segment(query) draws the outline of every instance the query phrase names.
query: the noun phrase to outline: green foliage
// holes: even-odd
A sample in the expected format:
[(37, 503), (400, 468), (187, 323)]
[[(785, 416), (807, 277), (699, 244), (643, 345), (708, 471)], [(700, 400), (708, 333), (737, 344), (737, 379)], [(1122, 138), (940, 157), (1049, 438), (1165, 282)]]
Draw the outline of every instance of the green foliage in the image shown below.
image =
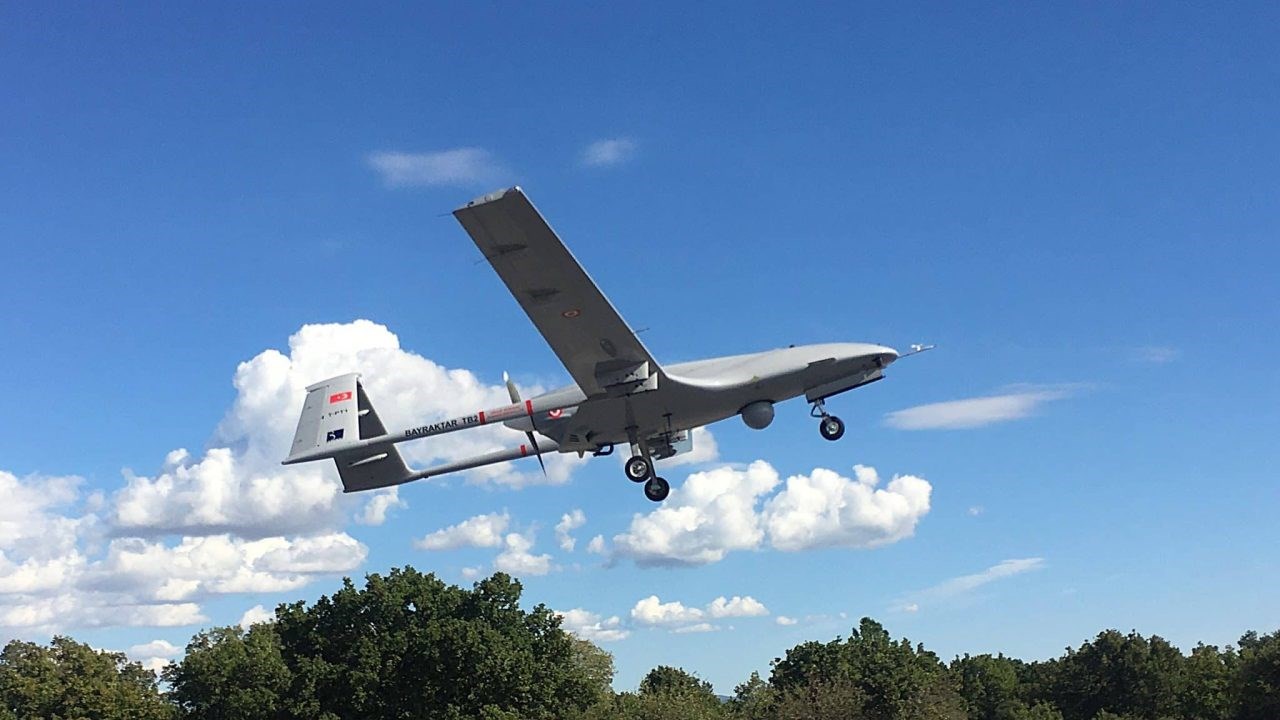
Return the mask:
[(245, 720), (267, 720), (279, 717), (290, 685), (290, 673), (283, 659), (279, 640), (273, 624), (254, 624), (247, 633), (237, 626), (217, 628), (199, 633), (188, 643), (183, 661), (168, 666), (163, 673), (164, 680), (171, 687), (170, 698), (183, 712), (183, 717), (193, 720), (217, 720), (233, 718)]
[(848, 695), (855, 687), (865, 699), (861, 710), (862, 716), (874, 720), (905, 720), (909, 718), (964, 718), (964, 701), (955, 690), (950, 673), (934, 653), (912, 646), (908, 640), (894, 641), (880, 624), (869, 618), (863, 618), (848, 640), (825, 643), (810, 642), (791, 648), (783, 659), (775, 660), (770, 685), (783, 696), (817, 692), (837, 692)]
[(559, 618), (542, 604), (527, 612), (519, 607), (521, 585), (501, 572), (466, 590), (408, 568), (393, 571), (387, 576), (369, 575), (362, 590), (348, 581), (331, 597), (322, 597), (310, 608), (301, 603), (279, 607), (275, 624), (290, 679), (284, 718), (472, 718), (512, 713), (526, 719), (552, 718), (585, 708), (598, 699), (603, 668), (595, 668), (596, 677), (589, 677), (573, 638), (559, 628)]
[(1280, 631), (1261, 636), (1251, 631), (1240, 639), (1238, 671), (1234, 682), (1235, 698), (1235, 719), (1240, 720), (1274, 720), (1280, 717)]
[(362, 588), (346, 580), (340, 590), (309, 605), (302, 602), (279, 606), (273, 623), (204, 630), (191, 639), (183, 659), (163, 670), (165, 693), (152, 673), (118, 653), (101, 652), (61, 636), (44, 645), (12, 640), (0, 653), (0, 720), (324, 720), (367, 719), (601, 720), (1280, 720), (1280, 632), (1242, 636), (1238, 650), (1199, 645), (1185, 655), (1163, 639), (1109, 630), (1054, 660), (1027, 663), (1000, 655), (962, 656), (945, 665), (935, 654), (904, 639), (896, 640), (877, 622), (865, 617), (847, 638), (800, 643), (774, 661), (768, 681), (755, 672), (723, 703), (709, 683), (682, 668), (658, 665), (643, 678), (636, 692), (613, 692), (614, 658), (594, 644), (561, 631), (559, 618), (543, 606), (521, 609), (521, 584), (500, 572), (466, 590), (409, 568), (368, 576)]
[(0, 718), (58, 718), (68, 720), (168, 720), (174, 717), (174, 709), (158, 691), (155, 674), (135, 662), (129, 662), (124, 654), (100, 651), (66, 637), (53, 637), (49, 646), (15, 640), (8, 643), (0, 655)]

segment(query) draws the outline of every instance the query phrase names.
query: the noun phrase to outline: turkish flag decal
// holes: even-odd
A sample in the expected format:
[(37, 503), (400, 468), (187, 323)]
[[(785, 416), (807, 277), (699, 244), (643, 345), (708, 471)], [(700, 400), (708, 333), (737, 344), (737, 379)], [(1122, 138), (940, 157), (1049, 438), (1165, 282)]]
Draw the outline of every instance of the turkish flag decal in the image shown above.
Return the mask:
[(345, 392), (337, 393), (329, 396), (329, 403), (332, 404), (350, 400), (353, 394), (350, 390)]

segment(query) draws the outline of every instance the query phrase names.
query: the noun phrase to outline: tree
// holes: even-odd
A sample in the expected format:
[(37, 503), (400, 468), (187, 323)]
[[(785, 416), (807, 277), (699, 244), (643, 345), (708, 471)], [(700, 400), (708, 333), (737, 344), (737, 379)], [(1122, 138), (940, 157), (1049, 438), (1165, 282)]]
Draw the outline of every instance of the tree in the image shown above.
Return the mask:
[(1241, 638), (1239, 644), (1239, 665), (1234, 685), (1236, 698), (1235, 719), (1240, 720), (1273, 720), (1280, 717), (1280, 631), (1261, 636), (1251, 631)]
[(919, 718), (964, 718), (964, 703), (954, 687), (947, 669), (934, 654), (921, 647), (913, 647), (907, 639), (895, 642), (880, 624), (869, 618), (864, 618), (846, 641), (837, 639), (829, 643), (807, 642), (789, 650), (784, 658), (775, 660), (770, 685), (781, 693), (794, 693), (803, 688), (841, 689), (855, 686), (865, 698), (863, 709), (865, 716), (873, 720), (903, 720)]
[(1158, 636), (1152, 636), (1150, 640), (1134, 632), (1124, 635), (1114, 630), (1106, 630), (1074, 651), (1070, 650), (1058, 663), (1055, 676), (1049, 689), (1050, 699), (1061, 711), (1066, 720), (1092, 720), (1102, 711), (1152, 720), (1177, 716), (1179, 692), (1184, 659), (1180, 651)]
[(976, 656), (966, 655), (953, 661), (949, 668), (959, 684), (959, 691), (964, 700), (969, 720), (1012, 720), (1024, 716), (1028, 709), (1020, 694), (1019, 670), (1022, 663), (1000, 656), (985, 654)]
[(138, 663), (129, 661), (124, 654), (97, 650), (66, 637), (56, 636), (47, 647), (34, 643), (15, 640), (8, 643), (0, 655), (0, 699), (3, 707), (0, 717), (35, 718), (92, 718), (96, 720), (169, 720), (174, 717), (173, 709), (159, 692), (155, 674)]
[(216, 628), (196, 634), (187, 646), (185, 657), (178, 663), (169, 665), (162, 675), (171, 688), (170, 698), (183, 712), (183, 717), (193, 720), (216, 720), (235, 718), (239, 720), (270, 720), (281, 716), (291, 676), (282, 656), (280, 642), (273, 624), (265, 623), (252, 626), (247, 632), (236, 626)]
[(275, 628), (290, 679), (283, 716), (287, 718), (460, 718), (516, 716), (535, 720), (560, 717), (582, 709), (598, 699), (601, 679), (586, 670), (573, 637), (559, 628), (560, 619), (542, 604), (528, 611), (519, 607), (521, 584), (501, 572), (476, 583), (471, 590), (449, 585), (431, 575), (408, 568), (394, 569), (386, 576), (370, 574), (361, 589), (348, 580), (331, 597), (323, 596), (310, 607), (301, 602), (278, 607)]

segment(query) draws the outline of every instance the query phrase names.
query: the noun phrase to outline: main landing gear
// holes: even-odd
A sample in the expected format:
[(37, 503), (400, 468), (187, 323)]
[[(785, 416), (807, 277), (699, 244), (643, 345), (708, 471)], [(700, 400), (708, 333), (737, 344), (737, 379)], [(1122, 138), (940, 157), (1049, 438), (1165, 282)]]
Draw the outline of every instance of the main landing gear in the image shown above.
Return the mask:
[(845, 425), (841, 419), (828, 413), (825, 408), (824, 398), (814, 401), (811, 411), (811, 416), (820, 418), (819, 431), (822, 437), (829, 441), (839, 440), (845, 432)]
[(666, 499), (670, 492), (670, 485), (666, 479), (657, 476), (654, 472), (651, 460), (641, 455), (635, 455), (627, 460), (624, 467), (627, 478), (633, 482), (644, 483), (644, 494), (650, 501), (660, 502)]
[(633, 450), (639, 449), (640, 454), (634, 455), (625, 462), (624, 469), (627, 478), (633, 482), (644, 483), (644, 494), (651, 501), (660, 502), (668, 498), (671, 488), (667, 480), (657, 476), (653, 468), (653, 463), (647, 446), (639, 443), (632, 439)]

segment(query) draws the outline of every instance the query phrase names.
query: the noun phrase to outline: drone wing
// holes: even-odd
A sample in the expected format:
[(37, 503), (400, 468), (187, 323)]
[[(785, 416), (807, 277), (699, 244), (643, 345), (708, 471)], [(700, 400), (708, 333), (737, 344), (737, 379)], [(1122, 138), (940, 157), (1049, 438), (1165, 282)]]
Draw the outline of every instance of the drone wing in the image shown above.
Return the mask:
[(651, 355), (521, 190), (518, 186), (478, 198), (453, 213), (587, 397), (612, 396), (656, 389), (661, 370)]

